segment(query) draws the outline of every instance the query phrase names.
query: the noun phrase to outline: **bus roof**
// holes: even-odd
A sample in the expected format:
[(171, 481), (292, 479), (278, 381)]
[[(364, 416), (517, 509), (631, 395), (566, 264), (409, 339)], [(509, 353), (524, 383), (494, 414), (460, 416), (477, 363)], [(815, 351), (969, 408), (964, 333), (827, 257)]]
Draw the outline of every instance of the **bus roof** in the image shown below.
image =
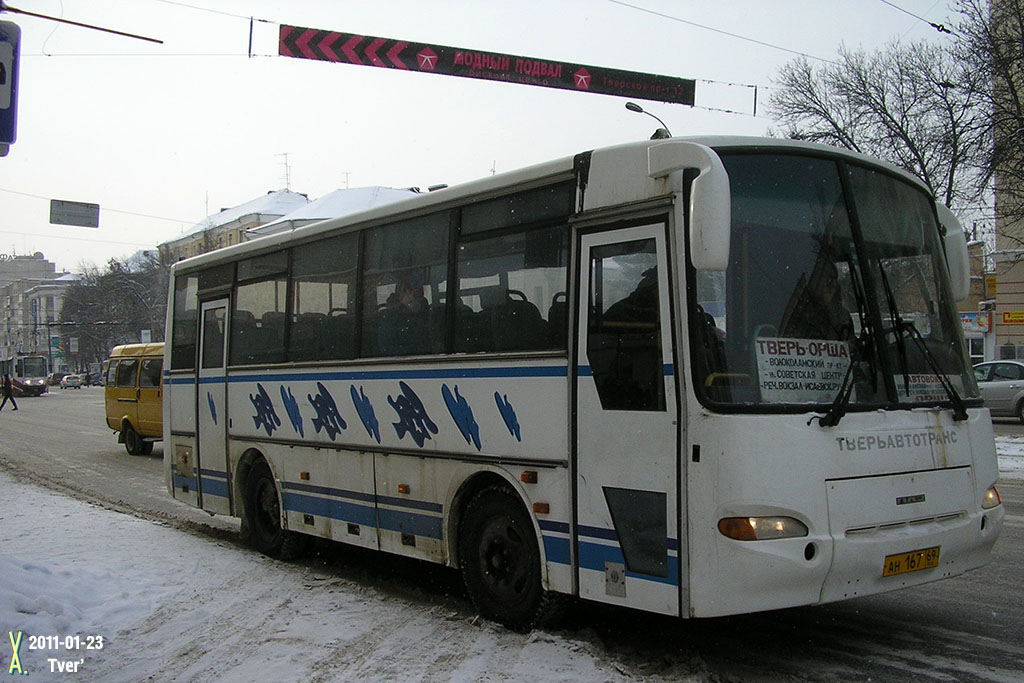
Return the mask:
[(653, 146), (681, 142), (702, 144), (716, 150), (800, 152), (851, 160), (880, 168), (918, 187), (930, 195), (928, 188), (915, 176), (889, 163), (853, 151), (818, 143), (778, 138), (746, 136), (694, 136), (688, 137), (637, 141), (597, 149), (572, 157), (565, 157), (479, 179), (431, 192), (415, 195), (403, 201), (317, 222), (291, 230), (258, 238), (188, 258), (173, 264), (174, 272), (200, 269), (208, 265), (276, 249), (303, 239), (314, 239), (321, 234), (338, 232), (346, 228), (415, 217), (427, 213), (431, 209), (462, 203), (468, 198), (487, 199), (489, 194), (497, 197), (506, 193), (510, 187), (525, 189), (573, 179), (577, 160), (586, 155), (596, 158), (618, 155), (635, 160), (646, 157), (646, 150)]

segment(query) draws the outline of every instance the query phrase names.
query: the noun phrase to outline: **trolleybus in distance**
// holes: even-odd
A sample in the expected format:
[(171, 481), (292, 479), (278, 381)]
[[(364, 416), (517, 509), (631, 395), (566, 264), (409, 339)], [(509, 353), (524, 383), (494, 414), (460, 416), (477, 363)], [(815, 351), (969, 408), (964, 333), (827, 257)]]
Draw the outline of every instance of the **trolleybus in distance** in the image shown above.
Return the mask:
[(48, 392), (47, 359), (45, 355), (16, 355), (1, 360), (2, 372), (11, 375), (13, 393), (16, 397), (29, 396), (39, 396)]
[(206, 510), (240, 517), (253, 546), (272, 556), (293, 557), (314, 536), (458, 567), (476, 606), (486, 616), (516, 628), (530, 628), (564, 595), (670, 615), (707, 617), (829, 602), (952, 577), (987, 563), (1003, 519), (992, 427), (971, 371), (955, 305), (969, 283), (964, 232), (917, 180), (893, 167), (839, 149), (781, 140), (719, 137), (649, 141), (592, 151), (204, 254), (174, 265), (170, 296), (164, 410), (166, 485), (175, 498)]

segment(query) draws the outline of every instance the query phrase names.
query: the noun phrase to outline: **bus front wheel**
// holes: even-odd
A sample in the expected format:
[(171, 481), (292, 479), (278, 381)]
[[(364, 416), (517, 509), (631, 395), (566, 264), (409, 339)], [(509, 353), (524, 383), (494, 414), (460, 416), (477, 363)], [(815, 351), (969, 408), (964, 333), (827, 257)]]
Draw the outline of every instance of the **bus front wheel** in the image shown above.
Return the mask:
[(518, 497), (506, 486), (491, 486), (476, 493), (467, 506), (459, 530), (458, 546), (460, 571), (472, 601), (483, 616), (519, 631), (528, 630), (549, 616), (555, 596), (544, 591), (541, 580), (539, 547), (531, 520)]
[(248, 477), (245, 508), (250, 544), (258, 551), (266, 555), (284, 560), (291, 560), (300, 557), (306, 548), (307, 536), (282, 529), (280, 501), (275, 481), (268, 465), (262, 461), (254, 466)]

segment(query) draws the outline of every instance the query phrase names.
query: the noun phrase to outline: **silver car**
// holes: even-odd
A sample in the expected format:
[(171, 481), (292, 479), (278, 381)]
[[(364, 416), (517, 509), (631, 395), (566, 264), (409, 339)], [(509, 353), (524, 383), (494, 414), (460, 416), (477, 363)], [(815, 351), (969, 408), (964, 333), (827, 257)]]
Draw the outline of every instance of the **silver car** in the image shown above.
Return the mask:
[(1024, 424), (1024, 362), (1013, 360), (984, 362), (974, 366), (975, 376), (985, 403), (993, 416), (1016, 417)]

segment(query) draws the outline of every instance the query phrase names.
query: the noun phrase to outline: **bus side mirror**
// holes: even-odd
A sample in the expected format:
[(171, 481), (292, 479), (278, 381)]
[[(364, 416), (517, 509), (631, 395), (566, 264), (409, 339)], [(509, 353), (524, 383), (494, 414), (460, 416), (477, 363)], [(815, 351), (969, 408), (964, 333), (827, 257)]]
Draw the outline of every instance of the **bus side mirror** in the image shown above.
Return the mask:
[(692, 183), (689, 209), (689, 243), (692, 262), (697, 270), (724, 271), (728, 267), (731, 231), (731, 194), (728, 174), (716, 152), (704, 145), (676, 140), (669, 140), (662, 144), (651, 145), (648, 150), (649, 176), (653, 178), (663, 177), (673, 172), (685, 169), (697, 169), (699, 174)]
[(959, 302), (967, 300), (970, 294), (970, 268), (966, 235), (958, 219), (946, 206), (936, 203), (939, 220), (945, 231), (943, 238), (946, 258), (954, 299)]

